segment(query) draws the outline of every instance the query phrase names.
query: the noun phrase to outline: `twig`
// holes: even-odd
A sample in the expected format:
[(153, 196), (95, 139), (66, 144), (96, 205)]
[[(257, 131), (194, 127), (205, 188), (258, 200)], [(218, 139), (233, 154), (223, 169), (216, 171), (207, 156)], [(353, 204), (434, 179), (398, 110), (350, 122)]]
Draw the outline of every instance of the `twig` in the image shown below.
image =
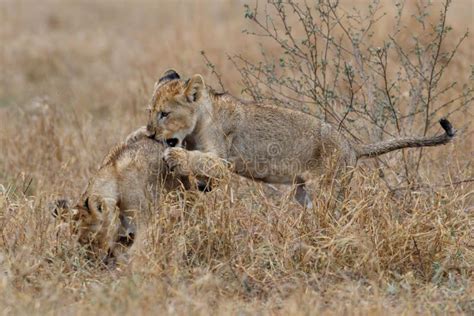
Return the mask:
[(217, 72), (216, 69), (215, 64), (212, 63), (209, 59), (205, 53), (205, 51), (201, 51), (201, 54), (206, 62), (206, 66), (211, 70), (211, 72), (217, 79), (222, 91), (222, 93), (226, 93), (227, 92), (222, 81), (222, 75)]

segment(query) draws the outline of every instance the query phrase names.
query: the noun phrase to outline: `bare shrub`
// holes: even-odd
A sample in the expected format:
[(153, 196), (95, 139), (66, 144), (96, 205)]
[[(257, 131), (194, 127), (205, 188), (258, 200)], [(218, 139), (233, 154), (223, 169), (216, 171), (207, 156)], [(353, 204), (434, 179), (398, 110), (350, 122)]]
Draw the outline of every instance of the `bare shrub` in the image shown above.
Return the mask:
[[(429, 2), (421, 1), (415, 6), (405, 1), (394, 1), (394, 19), (390, 24), (385, 21), (389, 18), (379, 0), (372, 0), (364, 7), (359, 6), (348, 9), (338, 1), (326, 0), (312, 2), (270, 0), (256, 2), (254, 6), (245, 5), (245, 17), (251, 21), (250, 27), (244, 31), (261, 43), (261, 57), (257, 59), (240, 55), (230, 56), (231, 60), (240, 73), (245, 93), (256, 101), (270, 103), (303, 111), (335, 125), (350, 138), (357, 142), (373, 142), (406, 135), (426, 135), (430, 132), (435, 132), (436, 122), (442, 116), (449, 116), (460, 111), (466, 111), (472, 104), (474, 89), (467, 70), (457, 78), (446, 77), (447, 71), (455, 59), (456, 53), (468, 36), (467, 31), (458, 38), (451, 38), (452, 29), (447, 22), (448, 11), (451, 1), (445, 1), (440, 8)], [(377, 158), (377, 164), (385, 169), (379, 173), (389, 188), (394, 188), (403, 183), (410, 186), (423, 179), (425, 175), (420, 175), (420, 163), (426, 151), (420, 150), (401, 151), (397, 159)], [(383, 32), (378, 27), (385, 27)], [(464, 126), (458, 126), (462, 131)]]

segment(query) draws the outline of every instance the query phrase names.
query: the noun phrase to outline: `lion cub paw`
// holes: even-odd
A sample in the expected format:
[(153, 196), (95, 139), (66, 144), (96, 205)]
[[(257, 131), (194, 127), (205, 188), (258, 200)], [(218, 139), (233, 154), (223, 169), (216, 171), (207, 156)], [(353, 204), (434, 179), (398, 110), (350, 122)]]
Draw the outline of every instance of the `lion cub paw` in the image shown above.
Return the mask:
[(163, 159), (170, 170), (176, 172), (180, 174), (189, 174), (188, 161), (188, 153), (185, 149), (177, 147), (172, 147), (168, 148), (164, 151)]
[(125, 144), (129, 145), (134, 143), (143, 138), (150, 137), (151, 135), (146, 126), (143, 126), (139, 128), (131, 133), (126, 137)]

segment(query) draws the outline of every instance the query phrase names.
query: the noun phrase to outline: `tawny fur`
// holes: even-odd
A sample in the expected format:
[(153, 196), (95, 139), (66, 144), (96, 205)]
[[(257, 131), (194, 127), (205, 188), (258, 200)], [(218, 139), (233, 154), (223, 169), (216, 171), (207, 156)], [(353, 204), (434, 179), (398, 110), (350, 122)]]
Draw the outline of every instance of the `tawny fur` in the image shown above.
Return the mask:
[[(129, 246), (133, 241), (136, 231), (137, 216), (145, 210), (156, 205), (161, 193), (179, 188), (182, 184), (187, 182), (187, 178), (176, 178), (169, 174), (163, 160), (164, 145), (152, 139), (135, 135), (130, 135), (126, 143), (114, 147), (105, 158), (96, 174), (91, 178), (85, 190), (76, 206), (68, 210), (71, 216), (72, 221), (76, 223), (76, 234), (80, 243), (89, 246), (91, 251), (98, 256), (115, 256), (119, 246)], [(68, 208), (63, 201), (58, 201), (55, 205), (59, 208)]]
[(202, 76), (196, 75), (186, 81), (181, 79), (175, 71), (171, 70), (166, 72), (156, 85), (151, 103), (146, 134), (153, 135), (157, 139), (164, 141), (175, 139), (181, 144), (186, 141), (193, 150), (189, 151), (178, 147), (166, 149), (165, 156), (168, 165), (183, 173), (188, 172), (210, 176), (220, 176), (215, 171), (223, 168), (209, 170), (209, 166), (216, 166), (225, 161), (232, 163), (234, 172), (246, 177), (272, 183), (297, 184), (296, 198), (302, 204), (311, 206), (310, 196), (315, 197), (321, 185), (335, 186), (337, 190), (347, 187), (351, 172), (360, 157), (372, 157), (403, 148), (412, 147), (435, 146), (448, 143), (454, 137), (454, 130), (447, 120), (440, 121), (446, 133), (438, 136), (418, 138), (414, 137), (402, 138), (366, 145), (358, 145), (351, 142), (332, 126), (310, 115), (297, 111), (269, 105), (244, 102), (227, 94), (217, 94), (205, 85)]

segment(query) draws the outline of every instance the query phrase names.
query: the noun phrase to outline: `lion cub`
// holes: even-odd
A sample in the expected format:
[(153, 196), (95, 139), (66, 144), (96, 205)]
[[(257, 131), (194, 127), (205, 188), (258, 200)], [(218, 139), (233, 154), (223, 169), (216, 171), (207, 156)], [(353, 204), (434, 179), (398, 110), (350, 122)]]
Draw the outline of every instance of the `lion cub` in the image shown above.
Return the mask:
[(65, 200), (56, 200), (53, 211), (53, 215), (65, 220), (69, 216), (75, 226), (74, 231), (80, 244), (87, 246), (92, 253), (103, 258), (112, 258), (117, 255), (116, 251), (120, 251), (129, 246), (133, 243), (136, 232), (137, 214), (155, 206), (162, 192), (189, 186), (187, 178), (177, 178), (168, 173), (163, 161), (163, 154), (165, 147), (161, 142), (148, 138), (141, 138), (131, 143), (124, 143), (113, 148), (105, 158), (97, 172), (90, 180), (77, 205), (71, 208)]
[[(218, 94), (206, 86), (201, 74), (184, 81), (174, 70), (166, 71), (156, 85), (150, 104), (147, 134), (165, 142), (170, 146), (164, 154), (168, 166), (181, 174), (205, 175), (211, 177), (220, 176), (213, 166), (222, 165), (222, 161), (230, 162), (234, 172), (245, 177), (270, 183), (297, 184), (296, 197), (297, 201), (306, 206), (311, 207), (312, 199), (322, 193), (332, 200), (333, 196), (339, 201), (343, 200), (343, 192), (349, 183), (352, 171), (361, 157), (375, 157), (398, 149), (441, 145), (449, 143), (455, 135), (455, 130), (447, 119), (439, 120), (444, 133), (429, 137), (406, 137), (360, 145), (349, 140), (334, 127), (308, 114), (275, 106), (242, 101), (228, 94)], [(189, 144), (187, 150), (178, 147), (184, 140)]]

